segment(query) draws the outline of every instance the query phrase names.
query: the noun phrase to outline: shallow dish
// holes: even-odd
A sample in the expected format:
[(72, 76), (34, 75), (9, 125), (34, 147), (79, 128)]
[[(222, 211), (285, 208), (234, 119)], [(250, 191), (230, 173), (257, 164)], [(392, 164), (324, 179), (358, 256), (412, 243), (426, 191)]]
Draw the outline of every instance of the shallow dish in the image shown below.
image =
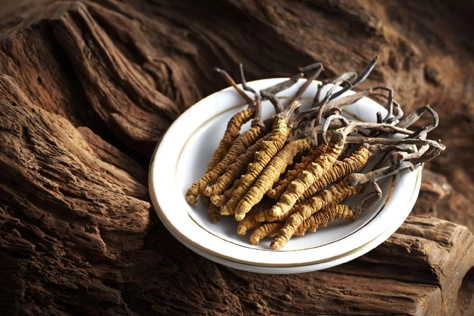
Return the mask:
[[(149, 179), (150, 196), (154, 207), (160, 219), (168, 230), (182, 243), (197, 253), (211, 260), (234, 268), (261, 273), (299, 273), (328, 268), (351, 260), (366, 253), (381, 243), (396, 231), (410, 213), (417, 198), (421, 182), (421, 168), (406, 171), (378, 182), (384, 193), (381, 200), (355, 220), (335, 221), (313, 233), (309, 233), (302, 237), (293, 237), (283, 249), (276, 251), (269, 249), (269, 241), (265, 239), (258, 245), (251, 245), (248, 240), (248, 235), (242, 237), (236, 233), (237, 223), (233, 217), (224, 217), (215, 225), (209, 220), (206, 207), (201, 203), (191, 206), (184, 200), (185, 192), (195, 180), (201, 177), (224, 132), (225, 128), (230, 117), (245, 106), (240, 96), (231, 87), (208, 96), (191, 107), (177, 119), (169, 129), (156, 149), (151, 161)], [(387, 110), (371, 99), (365, 98), (345, 108), (345, 115), (350, 118), (365, 121), (375, 122), (377, 110), (385, 114)], [(258, 91), (285, 80), (284, 78), (250, 81), (248, 85)], [(312, 101), (317, 89), (317, 82), (313, 82), (302, 96), (302, 100)], [(301, 80), (298, 84), (280, 93), (279, 98), (289, 99), (305, 81)], [(264, 117), (270, 116), (273, 110), (272, 106), (264, 102)], [(343, 96), (354, 92), (348, 91)]]

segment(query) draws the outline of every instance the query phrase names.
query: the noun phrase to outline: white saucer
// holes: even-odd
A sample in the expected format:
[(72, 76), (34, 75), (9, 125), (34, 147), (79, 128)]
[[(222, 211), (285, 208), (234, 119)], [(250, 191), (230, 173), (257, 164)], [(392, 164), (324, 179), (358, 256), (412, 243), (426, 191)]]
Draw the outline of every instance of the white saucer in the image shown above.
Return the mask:
[[(209, 220), (206, 207), (201, 203), (191, 206), (186, 202), (184, 196), (186, 191), (197, 178), (201, 177), (223, 134), (229, 118), (244, 107), (242, 99), (233, 88), (228, 88), (211, 95), (192, 106), (173, 123), (156, 149), (151, 161), (149, 179), (150, 195), (155, 209), (160, 219), (168, 230), (182, 243), (197, 253), (218, 263), (238, 269), (261, 273), (276, 273), (281, 274), (306, 272), (328, 268), (351, 260), (366, 253), (380, 244), (396, 231), (412, 210), (419, 192), (421, 181), (421, 167), (412, 171), (408, 170), (379, 182), (384, 194), (379, 202), (355, 220), (335, 221), (313, 233), (309, 233), (302, 237), (293, 237), (283, 249), (274, 251), (269, 248), (269, 240), (263, 239), (259, 245), (251, 245), (248, 240), (248, 235), (242, 237), (236, 233), (237, 223), (232, 216), (223, 218), (215, 225)], [(386, 109), (370, 99), (365, 98), (346, 108), (346, 116), (365, 121), (375, 121), (377, 110), (386, 114)], [(285, 78), (251, 81), (247, 84), (258, 91), (285, 80)], [(317, 87), (316, 81), (311, 84), (303, 95), (303, 100), (313, 100)], [(301, 80), (295, 86), (282, 92), (277, 96), (290, 98), (306, 80)], [(273, 112), (273, 108), (266, 100), (264, 104), (264, 116), (269, 117)]]

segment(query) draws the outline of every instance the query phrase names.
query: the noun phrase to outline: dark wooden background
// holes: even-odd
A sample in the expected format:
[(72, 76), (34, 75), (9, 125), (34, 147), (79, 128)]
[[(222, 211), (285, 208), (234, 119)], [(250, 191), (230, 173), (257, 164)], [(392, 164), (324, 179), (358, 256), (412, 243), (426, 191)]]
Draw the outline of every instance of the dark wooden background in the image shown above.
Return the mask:
[[(469, 315), (474, 313), (474, 236), (473, 125), (474, 105), (474, 1), (280, 0), (216, 0), (212, 1), (118, 0), (91, 1), (3, 0), (0, 9), (0, 314), (11, 315), (344, 315)], [(396, 98), (406, 112), (428, 103), (440, 114), (441, 124), (431, 135), (447, 146), (446, 152), (425, 167), (419, 200), (405, 224), (381, 246), (352, 262), (328, 270), (298, 275), (265, 275), (243, 272), (218, 265), (196, 255), (177, 242), (160, 223), (150, 204), (147, 185), (147, 169), (153, 148), (176, 117), (199, 99), (227, 86), (211, 69), (217, 66), (237, 77), (238, 63), (244, 63), (248, 80), (293, 75), (299, 67), (317, 61), (324, 63), (323, 79), (345, 71), (361, 71), (376, 54), (381, 57), (375, 70), (360, 88), (384, 84), (394, 88)]]

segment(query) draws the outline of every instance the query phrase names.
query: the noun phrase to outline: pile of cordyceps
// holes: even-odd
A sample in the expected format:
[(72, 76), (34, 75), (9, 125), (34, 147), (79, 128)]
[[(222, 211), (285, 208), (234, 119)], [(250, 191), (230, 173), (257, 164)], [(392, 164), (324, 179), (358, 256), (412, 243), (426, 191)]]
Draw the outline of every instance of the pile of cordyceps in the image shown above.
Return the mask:
[[(248, 105), (229, 120), (226, 130), (203, 176), (192, 184), (186, 193), (186, 201), (193, 206), (199, 197), (208, 207), (210, 219), (215, 223), (223, 216), (234, 215), (237, 222), (237, 232), (243, 236), (251, 228), (250, 243), (257, 244), (264, 237), (273, 237), (270, 247), (275, 250), (282, 248), (292, 236), (312, 232), (336, 219), (354, 219), (382, 197), (382, 192), (376, 181), (406, 169), (413, 169), (440, 154), (446, 148), (436, 141), (427, 138), (427, 134), (438, 125), (438, 116), (432, 108), (424, 106), (405, 116), (400, 106), (393, 98), (392, 89), (385, 87), (377, 87), (347, 95), (341, 95), (364, 80), (378, 62), (376, 57), (360, 75), (351, 72), (320, 82), (311, 108), (301, 110), (299, 101), (305, 89), (320, 73), (323, 67), (319, 62), (300, 69), (300, 74), (258, 93), (246, 84), (243, 70), (240, 64), (241, 89), (225, 71), (216, 69), (224, 78), (241, 95)], [(374, 113), (377, 123), (372, 123), (350, 120), (341, 115), (343, 107), (354, 103), (363, 97), (377, 94), (386, 100), (387, 115)], [(292, 86), (305, 76), (306, 81), (285, 107), (276, 94)], [(385, 156), (390, 165), (378, 165), (369, 172), (361, 172), (372, 158), (381, 154)], [(270, 100), (276, 113), (264, 121), (261, 116), (262, 100)], [(432, 115), (432, 124), (412, 130), (408, 129), (425, 113)], [(352, 206), (343, 204), (348, 198), (357, 194), (361, 196)], [(251, 120), (250, 129), (241, 132), (242, 125)], [(323, 85), (329, 85), (326, 94), (322, 95)], [(244, 90), (254, 94), (252, 99)], [(396, 134), (405, 137), (392, 137)], [(373, 190), (363, 190), (368, 187)]]

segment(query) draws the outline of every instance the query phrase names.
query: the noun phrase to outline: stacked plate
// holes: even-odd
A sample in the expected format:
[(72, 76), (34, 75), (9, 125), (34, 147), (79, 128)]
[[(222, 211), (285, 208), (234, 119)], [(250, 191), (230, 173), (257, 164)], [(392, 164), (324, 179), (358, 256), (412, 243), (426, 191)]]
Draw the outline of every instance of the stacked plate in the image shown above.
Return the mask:
[[(206, 206), (200, 202), (190, 207), (184, 197), (186, 191), (196, 179), (201, 177), (219, 142), (232, 115), (246, 107), (241, 98), (231, 87), (211, 95), (192, 106), (173, 123), (156, 149), (151, 162), (149, 178), (150, 195), (155, 209), (160, 219), (169, 231), (182, 243), (197, 253), (213, 261), (233, 268), (260, 273), (270, 273), (279, 274), (300, 273), (323, 269), (344, 263), (366, 253), (380, 244), (396, 231), (410, 213), (417, 198), (421, 182), (421, 167), (412, 171), (408, 170), (378, 182), (384, 194), (380, 201), (354, 220), (335, 221), (313, 233), (308, 233), (302, 237), (293, 237), (283, 249), (276, 251), (269, 249), (269, 240), (263, 239), (259, 245), (250, 245), (248, 236), (237, 235), (237, 223), (233, 217), (222, 217), (216, 225), (209, 220)], [(365, 98), (345, 108), (345, 116), (352, 119), (375, 122), (377, 112), (387, 113), (386, 109), (371, 99)], [(285, 77), (248, 82), (249, 86), (258, 91), (285, 80)], [(311, 103), (319, 84), (315, 81), (308, 88), (302, 97), (302, 103)], [(283, 100), (291, 98), (306, 80), (302, 80), (297, 84), (277, 95)], [(273, 107), (265, 101), (263, 105), (263, 116), (268, 118), (273, 112)], [(343, 96), (354, 92), (348, 91)], [(242, 128), (248, 128), (248, 124)]]

